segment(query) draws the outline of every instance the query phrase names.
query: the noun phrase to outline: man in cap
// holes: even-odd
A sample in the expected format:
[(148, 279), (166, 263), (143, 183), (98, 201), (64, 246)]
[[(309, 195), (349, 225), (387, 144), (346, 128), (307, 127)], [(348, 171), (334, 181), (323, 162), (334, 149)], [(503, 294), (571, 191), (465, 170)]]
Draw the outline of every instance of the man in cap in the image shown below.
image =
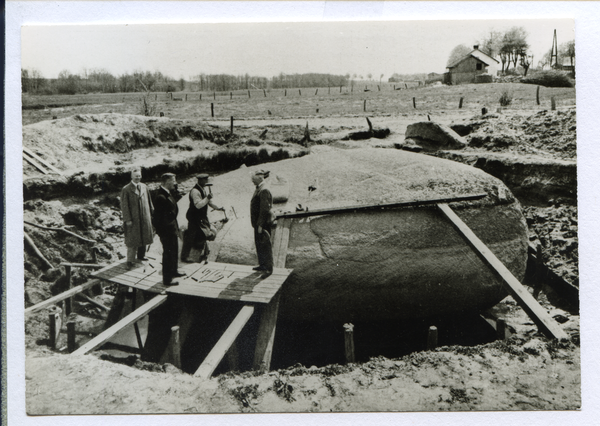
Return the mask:
[(141, 169), (136, 169), (131, 172), (131, 182), (122, 188), (120, 199), (123, 223), (125, 242), (127, 249), (127, 267), (133, 267), (137, 256), (137, 260), (148, 260), (145, 256), (146, 252), (146, 246), (151, 244), (154, 238), (151, 219), (153, 210), (153, 206), (149, 191), (146, 185), (141, 182)]
[(200, 261), (207, 258), (209, 251), (207, 241), (207, 237), (203, 229), (210, 230), (210, 223), (208, 217), (208, 205), (216, 210), (220, 210), (224, 211), (224, 208), (216, 206), (212, 201), (213, 196), (208, 186), (209, 178), (209, 174), (199, 174), (197, 177), (197, 183), (191, 190), (189, 194), (189, 207), (186, 216), (188, 222), (188, 226), (187, 230), (184, 234), (181, 258), (183, 262), (190, 263), (189, 255), (192, 247), (194, 246), (198, 248), (202, 251)]
[(180, 232), (177, 220), (178, 209), (176, 200), (173, 195), (176, 187), (176, 176), (172, 173), (167, 173), (161, 176), (161, 185), (154, 199), (154, 211), (152, 222), (161, 241), (163, 248), (162, 263), (163, 283), (166, 287), (179, 284), (172, 279), (186, 275), (178, 270), (178, 239)]
[(263, 278), (271, 275), (273, 271), (273, 260), (271, 240), (271, 229), (273, 222), (271, 210), (272, 208), (272, 195), (268, 187), (268, 183), (269, 171), (260, 170), (253, 173), (251, 178), (256, 188), (251, 200), (250, 206), (251, 222), (254, 232), (255, 243), (259, 265), (253, 269), (263, 272)]

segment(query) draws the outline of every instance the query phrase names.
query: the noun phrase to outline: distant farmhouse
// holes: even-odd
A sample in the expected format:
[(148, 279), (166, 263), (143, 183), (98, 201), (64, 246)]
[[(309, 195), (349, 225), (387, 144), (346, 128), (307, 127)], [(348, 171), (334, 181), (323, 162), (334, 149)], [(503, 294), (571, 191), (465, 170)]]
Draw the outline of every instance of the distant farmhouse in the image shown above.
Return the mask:
[(492, 82), (492, 76), (497, 75), (499, 61), (493, 58), (484, 52), (480, 50), (478, 45), (474, 45), (474, 50), (447, 67), (448, 71), (444, 75), (444, 83), (454, 85), (458, 84), (477, 83)]

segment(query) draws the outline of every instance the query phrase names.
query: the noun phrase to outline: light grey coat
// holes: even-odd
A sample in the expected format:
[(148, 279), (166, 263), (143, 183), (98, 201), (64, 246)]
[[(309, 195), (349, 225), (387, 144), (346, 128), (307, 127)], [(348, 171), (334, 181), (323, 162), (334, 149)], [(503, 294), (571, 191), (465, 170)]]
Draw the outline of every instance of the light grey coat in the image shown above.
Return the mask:
[[(153, 240), (152, 215), (154, 209), (148, 188), (145, 184), (139, 182), (139, 191), (132, 182), (131, 182), (121, 190), (121, 207), (125, 240), (125, 244), (129, 247), (138, 247), (151, 244)], [(125, 223), (129, 221), (134, 222), (130, 227)]]

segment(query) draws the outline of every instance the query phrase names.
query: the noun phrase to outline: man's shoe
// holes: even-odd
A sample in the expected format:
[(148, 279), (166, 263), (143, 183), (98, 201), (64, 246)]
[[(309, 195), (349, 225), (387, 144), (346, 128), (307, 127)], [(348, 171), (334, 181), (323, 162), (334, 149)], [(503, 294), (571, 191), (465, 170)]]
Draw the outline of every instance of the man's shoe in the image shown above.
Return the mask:
[(166, 287), (175, 286), (179, 285), (179, 282), (177, 281), (172, 281), (168, 283), (164, 283), (162, 284)]
[(135, 265), (135, 263), (130, 261), (127, 262), (127, 267), (129, 268), (133, 268)]
[(187, 258), (183, 259), (181, 259), (181, 262), (186, 263), (193, 263), (193, 261), (191, 259)]
[(255, 271), (266, 271), (266, 269), (259, 265), (260, 266), (258, 266), (251, 268)]
[(143, 258), (138, 258), (138, 260), (142, 261), (146, 261), (150, 260), (146, 257), (141, 257)]
[(262, 275), (261, 278), (266, 278), (270, 276), (271, 274), (272, 276), (273, 271), (271, 270), (265, 270)]
[(177, 271), (177, 272), (173, 274), (173, 277), (182, 277), (187, 275), (187, 274), (181, 271)]

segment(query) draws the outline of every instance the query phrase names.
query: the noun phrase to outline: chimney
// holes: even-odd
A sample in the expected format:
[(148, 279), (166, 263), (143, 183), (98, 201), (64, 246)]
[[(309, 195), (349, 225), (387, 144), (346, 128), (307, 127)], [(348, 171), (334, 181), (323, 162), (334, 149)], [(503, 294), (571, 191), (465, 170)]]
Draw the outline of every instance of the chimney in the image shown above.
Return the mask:
[(473, 48), (474, 50), (478, 50), (479, 45), (478, 47), (478, 45), (474, 45)]

